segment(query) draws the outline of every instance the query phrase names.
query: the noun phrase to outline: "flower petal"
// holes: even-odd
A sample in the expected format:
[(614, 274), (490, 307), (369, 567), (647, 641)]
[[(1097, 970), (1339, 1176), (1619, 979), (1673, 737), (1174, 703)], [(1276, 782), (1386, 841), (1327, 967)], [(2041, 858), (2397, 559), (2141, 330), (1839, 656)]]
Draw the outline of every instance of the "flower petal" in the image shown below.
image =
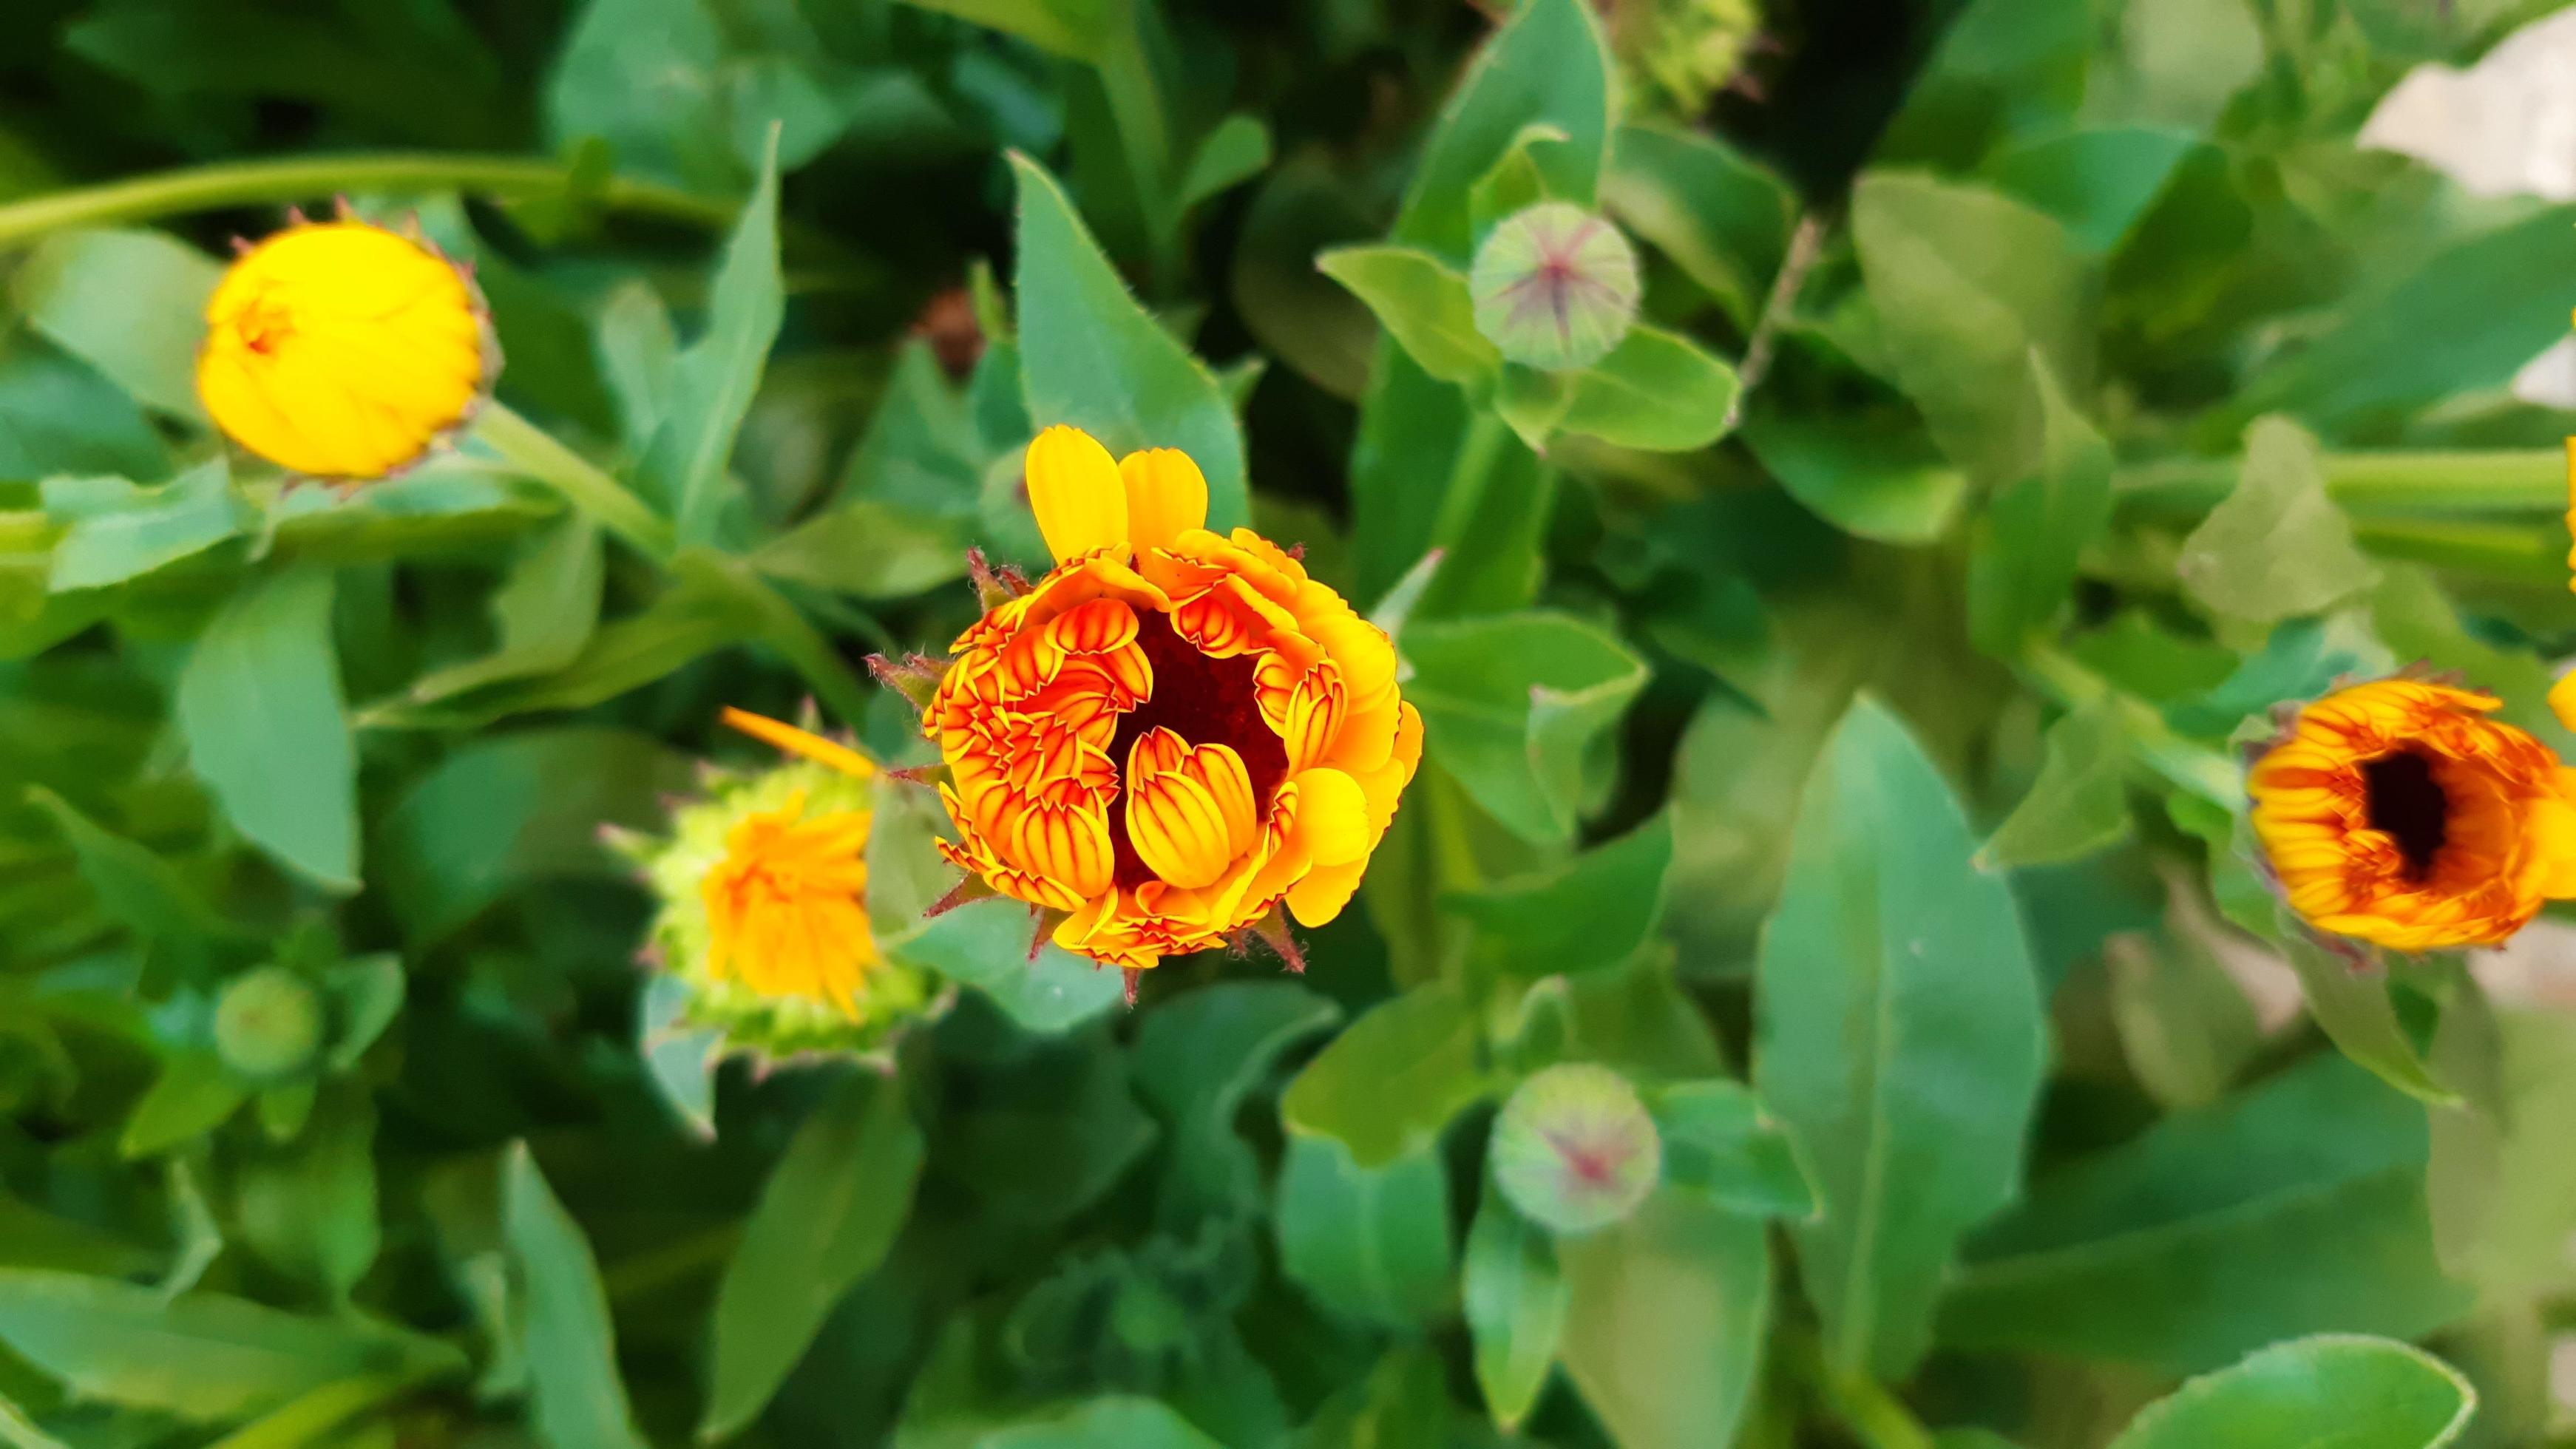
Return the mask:
[(1162, 881), (1188, 890), (1211, 884), (1252, 845), (1255, 827), (1252, 793), (1247, 769), (1234, 749), (1217, 743), (1190, 748), (1171, 730), (1157, 727), (1139, 738), (1131, 750), (1128, 771), (1128, 832), (1140, 858)]
[(871, 778), (876, 772), (875, 763), (856, 750), (774, 719), (727, 706), (721, 713), (722, 721), (729, 726), (788, 752), (823, 764), (859, 779)]
[(1290, 888), (1286, 897), (1288, 907), (1299, 923), (1310, 928), (1323, 926), (1337, 917), (1359, 885), (1365, 868), (1365, 859), (1337, 866), (1319, 866)]
[(1128, 518), (1128, 540), (1139, 550), (1167, 545), (1185, 530), (1204, 527), (1207, 509), (1207, 487), (1201, 470), (1186, 453), (1169, 447), (1132, 452), (1120, 462)]
[(1032, 510), (1051, 553), (1060, 562), (1101, 550), (1124, 547), (1128, 538), (1127, 494), (1114, 459), (1098, 441), (1078, 428), (1058, 424), (1041, 431), (1029, 446), (1023, 468)]
[(1308, 852), (1318, 868), (1364, 861), (1379, 833), (1371, 826), (1368, 800), (1359, 783), (1343, 771), (1327, 768), (1305, 770), (1293, 778), (1298, 788), (1298, 812), (1294, 827), (1299, 845)]

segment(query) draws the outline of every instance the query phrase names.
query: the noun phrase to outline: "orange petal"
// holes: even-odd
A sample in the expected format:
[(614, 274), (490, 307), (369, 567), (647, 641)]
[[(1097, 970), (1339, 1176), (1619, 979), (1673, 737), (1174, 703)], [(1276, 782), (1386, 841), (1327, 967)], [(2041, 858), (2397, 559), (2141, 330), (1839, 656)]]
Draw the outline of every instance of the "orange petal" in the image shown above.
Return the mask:
[(1060, 562), (1104, 549), (1124, 547), (1128, 537), (1127, 493), (1116, 463), (1098, 441), (1076, 427), (1057, 425), (1041, 431), (1028, 447), (1024, 469), (1032, 510), (1051, 553)]
[(788, 752), (828, 766), (860, 779), (872, 778), (878, 768), (868, 757), (853, 749), (776, 720), (727, 706), (719, 714), (723, 723)]
[(1120, 461), (1128, 523), (1128, 540), (1139, 550), (1167, 545), (1184, 530), (1203, 528), (1207, 510), (1207, 487), (1201, 470), (1186, 453), (1170, 447), (1133, 452)]
[(1175, 733), (1159, 727), (1140, 737), (1131, 751), (1128, 772), (1128, 831), (1140, 858), (1162, 881), (1191, 890), (1214, 882), (1251, 845), (1255, 828), (1252, 794), (1247, 771), (1236, 751), (1218, 743), (1190, 748)]
[(2560, 678), (2552, 687), (2547, 697), (2548, 705), (2563, 726), (2576, 730), (2576, 672)]
[(1308, 769), (1293, 778), (1298, 788), (1297, 841), (1319, 868), (1364, 860), (1379, 833), (1371, 826), (1369, 804), (1361, 785), (1349, 775), (1333, 768)]
[(1286, 897), (1288, 907), (1299, 923), (1311, 928), (1323, 926), (1338, 916), (1360, 883), (1365, 867), (1365, 859), (1336, 866), (1319, 866), (1290, 888)]

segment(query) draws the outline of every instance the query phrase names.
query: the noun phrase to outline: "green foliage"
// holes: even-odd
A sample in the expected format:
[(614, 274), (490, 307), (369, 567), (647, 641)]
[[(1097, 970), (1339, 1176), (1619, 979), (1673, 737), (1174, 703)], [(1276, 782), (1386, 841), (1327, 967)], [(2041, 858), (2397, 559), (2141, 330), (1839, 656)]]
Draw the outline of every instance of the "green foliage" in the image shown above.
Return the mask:
[[(2561, 911), (2490, 960), (2362, 953), (2282, 911), (2245, 812), (2243, 758), (2283, 708), (2401, 668), (2455, 674), (2550, 749), (2576, 748), (2545, 699), (2576, 638), (2553, 344), (2576, 306), (2576, 238), (2563, 197), (2494, 194), (2358, 135), (2414, 65), (2473, 66), (2551, 0), (1904, 0), (1217, 4), (1202, 0), (49, 1), (0, 18), (0, 1445), (896, 1445), (903, 1449), (2274, 1449), (2494, 1449), (2566, 1439), (2549, 1370), (2574, 1302), (2576, 1023), (2551, 983)], [(916, 695), (987, 599), (1048, 564), (1021, 473), (1030, 437), (1056, 422), (1197, 460), (1216, 532), (1253, 526), (1390, 635), (1423, 759), (1337, 919), (1207, 953), (1128, 978), (1053, 945), (1055, 917), (960, 885)], [(350, 487), (288, 477), (215, 432), (194, 379), (225, 244), (340, 199), (471, 264), (505, 370), (456, 435), (395, 477)], [(740, 1057), (667, 957), (706, 950), (706, 865), (738, 821), (707, 818), (691, 864), (638, 878), (683, 804), (755, 775), (868, 814), (865, 921), (906, 1010), (849, 1052)], [(1527, 216), (1578, 220), (1615, 303), (1574, 352), (1477, 317), (1479, 254), (1552, 284)], [(728, 704), (848, 739), (885, 768), (856, 781), (718, 727)]]

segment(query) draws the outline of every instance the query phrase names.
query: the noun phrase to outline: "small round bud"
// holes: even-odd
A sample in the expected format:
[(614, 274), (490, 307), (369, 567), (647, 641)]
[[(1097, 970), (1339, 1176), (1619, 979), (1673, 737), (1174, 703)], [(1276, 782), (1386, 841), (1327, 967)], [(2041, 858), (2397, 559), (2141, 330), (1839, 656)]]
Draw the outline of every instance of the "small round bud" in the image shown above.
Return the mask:
[(280, 1081), (298, 1074), (312, 1062), (322, 1046), (325, 1026), (323, 1001), (314, 987), (299, 975), (281, 966), (265, 966), (239, 976), (226, 986), (217, 1005), (214, 1024), (217, 1053), (226, 1066), (243, 1077), (262, 1082)]
[(1591, 1064), (1562, 1064), (1534, 1074), (1515, 1091), (1497, 1119), (1492, 1149), (1495, 1178), (1509, 1201), (1528, 1219), (1556, 1233), (1580, 1234), (1620, 1221), (1633, 1212), (1658, 1183), (1661, 1166), (1660, 1138), (1649, 1114), (1630, 1084), (1614, 1070)]
[(1612, 223), (1567, 202), (1545, 202), (1518, 211), (1495, 225), (1476, 254), (1470, 279), (1475, 327), (1511, 361), (1550, 371), (1579, 370), (1605, 357), (1626, 335), (1635, 317), (1641, 291), (1636, 254), (1628, 241)]

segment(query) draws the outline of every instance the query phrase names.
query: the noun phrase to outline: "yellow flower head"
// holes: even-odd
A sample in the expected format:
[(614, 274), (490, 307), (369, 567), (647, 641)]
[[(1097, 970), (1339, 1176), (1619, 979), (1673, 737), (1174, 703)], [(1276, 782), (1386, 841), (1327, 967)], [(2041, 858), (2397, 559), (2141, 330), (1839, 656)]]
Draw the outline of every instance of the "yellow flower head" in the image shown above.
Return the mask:
[(480, 296), (463, 272), (421, 241), (364, 222), (343, 220), (291, 226), (241, 254), (221, 279), (207, 308), (208, 332), (196, 365), (198, 393), (213, 421), (239, 445), (297, 473), (333, 481), (383, 478), (420, 458), (439, 438), (464, 422), (498, 370)]
[(2501, 701), (2472, 691), (2409, 679), (2391, 679), (2342, 689), (2302, 708), (2286, 733), (2256, 758), (2250, 776), (2253, 829), (2292, 909), (2318, 930), (2409, 951), (2494, 943), (2509, 937), (2536, 914), (2544, 900), (2576, 895), (2576, 778), (2549, 748), (2523, 730), (2486, 717)]
[(690, 987), (689, 1024), (719, 1028), (732, 1046), (783, 1056), (801, 1050), (864, 1049), (925, 1005), (929, 988), (920, 974), (883, 956), (868, 915), (866, 851), (872, 819), (875, 764), (856, 750), (768, 718), (727, 709), (726, 722), (800, 757), (776, 769), (744, 777), (717, 772), (707, 795), (676, 810), (671, 840), (639, 851), (664, 905), (653, 932), (659, 964)]
[(1033, 440), (1025, 464), (1030, 501), (1057, 567), (1029, 591), (999, 604), (960, 637), (923, 719), (951, 774), (941, 792), (961, 839), (940, 845), (946, 857), (1001, 892), (1061, 917), (1055, 943), (1099, 962), (1137, 970), (1268, 925), (1281, 905), (1308, 927), (1329, 922), (1348, 902), (1420, 759), (1421, 717), (1399, 695), (1392, 642), (1279, 547), (1245, 528), (1223, 538), (1205, 529), (1206, 483), (1194, 461), (1174, 449), (1147, 450), (1117, 461), (1089, 434), (1058, 425)]

